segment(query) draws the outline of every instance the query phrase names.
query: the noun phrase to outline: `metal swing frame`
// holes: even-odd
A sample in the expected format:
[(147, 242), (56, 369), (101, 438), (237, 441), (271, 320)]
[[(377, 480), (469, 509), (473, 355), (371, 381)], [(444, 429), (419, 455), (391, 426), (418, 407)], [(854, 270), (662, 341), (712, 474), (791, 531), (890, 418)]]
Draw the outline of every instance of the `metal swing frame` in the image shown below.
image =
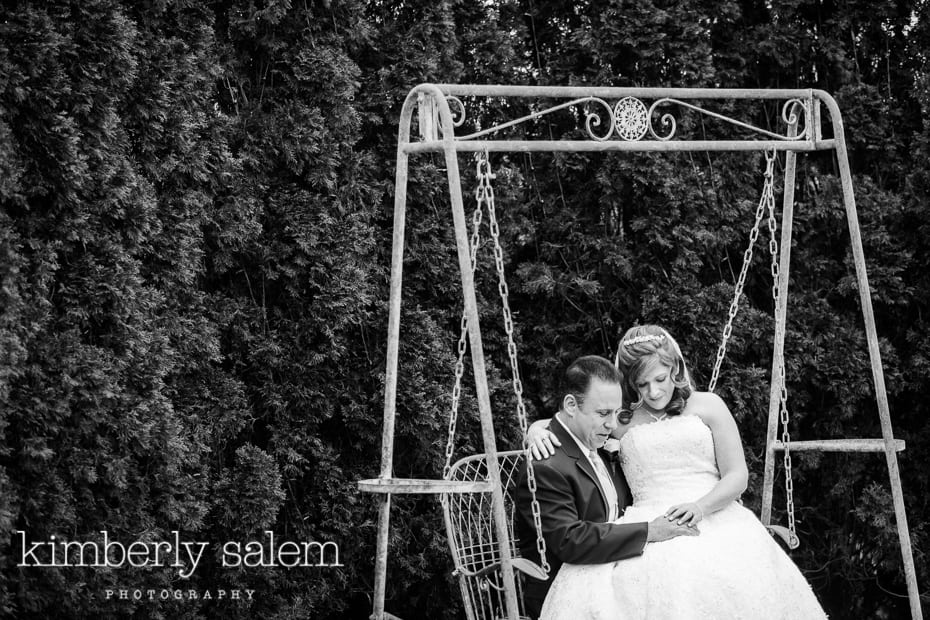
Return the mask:
[[(395, 618), (384, 610), (391, 500), (397, 494), (490, 493), (495, 531), (500, 545), (501, 574), (508, 620), (518, 620), (519, 609), (498, 460), (457, 154), (465, 152), (750, 151), (786, 151), (778, 284), (761, 521), (770, 526), (776, 451), (881, 452), (885, 454), (912, 618), (923, 619), (897, 458), (905, 443), (894, 438), (841, 115), (838, 104), (826, 91), (812, 89), (701, 89), (422, 84), (408, 92), (399, 120), (381, 463), (379, 478), (359, 482), (360, 490), (380, 495), (372, 620)], [(476, 482), (393, 478), (393, 455), (400, 334), (401, 299), (409, 157), (418, 153), (443, 153), (445, 161), (488, 479)], [(881, 439), (842, 439), (784, 442), (777, 437), (780, 402), (784, 388), (784, 355), (797, 153), (834, 150), (837, 160), (882, 435)], [(467, 135), (455, 136), (465, 119), (465, 107), (460, 97), (523, 98), (535, 101), (532, 113)], [(492, 139), (491, 135), (564, 109), (583, 115), (587, 139), (559, 140)], [(702, 101), (727, 102), (736, 100), (779, 101), (787, 130), (782, 135), (704, 108)], [(673, 108), (740, 129), (744, 135), (732, 140), (699, 140), (679, 137), (675, 117), (664, 109)], [(823, 138), (822, 109), (827, 109), (833, 137)], [(417, 108), (420, 140), (411, 142), (411, 120)], [(560, 101), (548, 107), (540, 107), (539, 99)]]

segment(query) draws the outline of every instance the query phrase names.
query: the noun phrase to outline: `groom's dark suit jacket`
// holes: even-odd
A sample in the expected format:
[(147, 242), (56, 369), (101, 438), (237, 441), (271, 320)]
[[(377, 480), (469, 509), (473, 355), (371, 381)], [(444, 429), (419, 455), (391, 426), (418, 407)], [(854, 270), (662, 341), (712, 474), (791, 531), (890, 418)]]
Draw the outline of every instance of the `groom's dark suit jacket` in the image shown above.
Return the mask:
[[(615, 524), (607, 523), (608, 507), (598, 486), (596, 474), (577, 444), (560, 423), (554, 420), (550, 424), (550, 429), (562, 443), (553, 457), (533, 463), (542, 528), (550, 571), (548, 580), (544, 581), (525, 576), (524, 600), (527, 613), (533, 618), (537, 617), (554, 578), (563, 563), (586, 564), (605, 563), (643, 554), (648, 532), (647, 523)], [(533, 521), (530, 493), (527, 482), (527, 473), (525, 468), (515, 487), (516, 515), (514, 525), (521, 556), (541, 564), (536, 545), (537, 536)], [(599, 451), (612, 477), (617, 491), (620, 514), (631, 502), (630, 490), (619, 465), (604, 451)]]

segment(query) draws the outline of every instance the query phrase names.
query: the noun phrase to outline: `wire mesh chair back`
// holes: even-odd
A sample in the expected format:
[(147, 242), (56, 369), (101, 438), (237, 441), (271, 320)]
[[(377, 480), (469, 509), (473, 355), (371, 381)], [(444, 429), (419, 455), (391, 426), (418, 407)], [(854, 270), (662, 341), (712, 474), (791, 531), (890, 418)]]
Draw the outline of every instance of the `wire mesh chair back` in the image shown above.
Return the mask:
[[(495, 620), (506, 617), (503, 583), (500, 574), (500, 552), (492, 515), (492, 497), (490, 492), (450, 493), (441, 496), (448, 537), (466, 611), (468, 620)], [(515, 507), (513, 493), (516, 482), (524, 462), (524, 453), (519, 450), (498, 453), (505, 511), (508, 524), (509, 543), (512, 558), (519, 554), (513, 526)], [(448, 480), (473, 482), (487, 480), (486, 455), (480, 454), (461, 459), (453, 465), (447, 476)], [(522, 616), (522, 580), (517, 578), (517, 598), (520, 603)]]

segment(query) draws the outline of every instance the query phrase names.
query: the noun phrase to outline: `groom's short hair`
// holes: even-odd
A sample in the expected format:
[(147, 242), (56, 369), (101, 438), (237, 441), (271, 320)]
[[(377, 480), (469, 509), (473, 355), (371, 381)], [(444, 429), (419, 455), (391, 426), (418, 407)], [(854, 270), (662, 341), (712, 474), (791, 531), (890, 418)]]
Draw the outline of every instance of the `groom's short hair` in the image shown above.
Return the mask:
[(562, 398), (570, 393), (580, 400), (587, 392), (592, 379), (596, 378), (608, 383), (622, 384), (623, 376), (616, 366), (608, 360), (600, 356), (594, 355), (587, 355), (577, 359), (566, 368), (563, 378), (563, 383), (561, 392)]

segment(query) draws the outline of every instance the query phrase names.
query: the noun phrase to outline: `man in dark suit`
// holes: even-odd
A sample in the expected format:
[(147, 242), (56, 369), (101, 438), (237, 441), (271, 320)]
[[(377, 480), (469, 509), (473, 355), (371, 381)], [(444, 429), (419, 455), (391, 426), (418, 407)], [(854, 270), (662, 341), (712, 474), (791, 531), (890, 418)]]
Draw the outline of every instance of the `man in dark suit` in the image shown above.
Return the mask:
[[(617, 416), (622, 405), (621, 374), (611, 362), (599, 356), (584, 356), (567, 367), (563, 380), (561, 408), (550, 424), (550, 430), (561, 441), (561, 448), (549, 459), (533, 462), (542, 533), (546, 544), (546, 559), (550, 567), (549, 576), (545, 581), (526, 575), (524, 591), (525, 612), (532, 618), (537, 618), (556, 574), (563, 563), (592, 564), (616, 561), (642, 554), (647, 542), (656, 542), (682, 535), (697, 535), (697, 530), (660, 517), (650, 523), (611, 524), (631, 502), (629, 488), (620, 468), (602, 448), (618, 423)], [(524, 469), (515, 489), (516, 514), (515, 529), (522, 557), (542, 564), (537, 549), (537, 538), (527, 473)]]

